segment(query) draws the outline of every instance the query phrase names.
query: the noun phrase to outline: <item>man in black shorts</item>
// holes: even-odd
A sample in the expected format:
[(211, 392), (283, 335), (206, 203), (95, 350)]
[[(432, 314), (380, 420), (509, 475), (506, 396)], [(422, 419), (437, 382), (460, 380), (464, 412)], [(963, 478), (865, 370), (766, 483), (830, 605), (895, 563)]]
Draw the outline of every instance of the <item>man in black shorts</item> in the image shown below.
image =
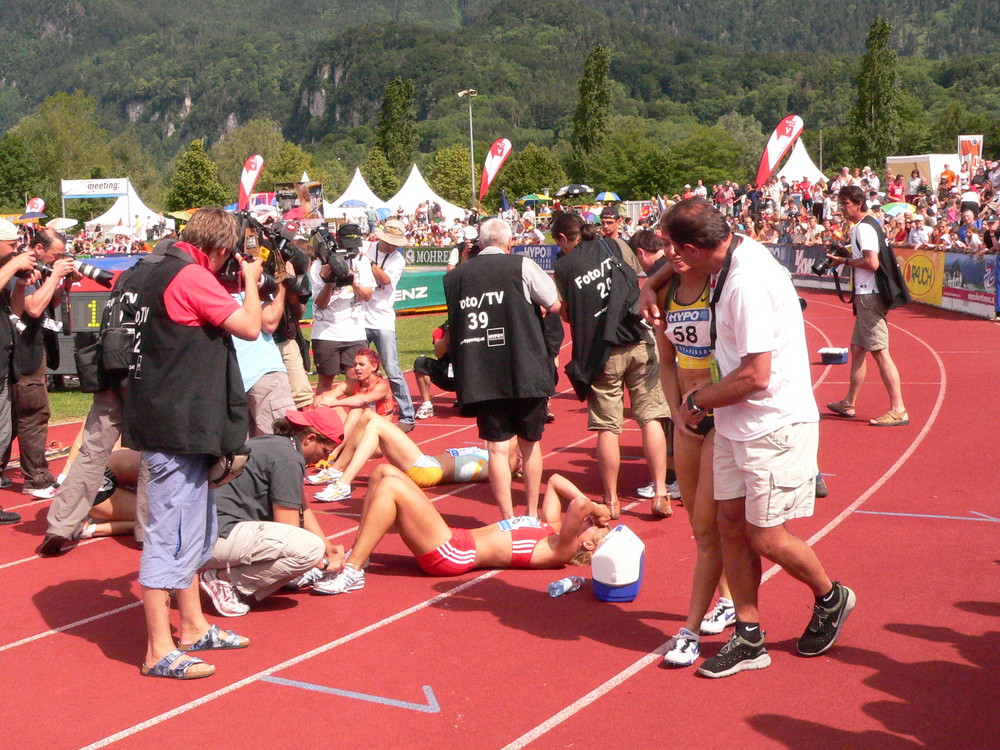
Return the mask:
[(445, 275), (444, 286), (449, 315), (450, 353), (456, 380), (456, 390), (463, 415), (476, 416), (480, 439), (486, 440), (491, 462), (490, 483), (504, 519), (514, 517), (508, 458), (511, 438), (516, 436), (521, 453), (528, 515), (536, 515), (543, 462), (539, 445), (547, 415), (547, 400), (554, 392), (554, 364), (546, 349), (540, 308), (558, 313), (559, 305), (555, 284), (541, 268), (527, 257), (509, 255), (512, 242), (510, 226), (498, 218), (483, 221), (479, 232), (482, 251)]

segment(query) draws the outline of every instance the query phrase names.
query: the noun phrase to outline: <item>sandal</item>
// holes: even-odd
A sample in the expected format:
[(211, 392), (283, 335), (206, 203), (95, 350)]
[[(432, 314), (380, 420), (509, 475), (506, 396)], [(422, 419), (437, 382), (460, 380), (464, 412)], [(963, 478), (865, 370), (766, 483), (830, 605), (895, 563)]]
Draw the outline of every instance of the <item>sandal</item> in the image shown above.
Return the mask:
[(852, 404), (848, 404), (843, 400), (839, 401), (833, 402), (827, 404), (827, 408), (836, 415), (846, 418), (856, 418), (855, 409)]
[(654, 516), (661, 518), (670, 518), (673, 514), (673, 509), (671, 506), (671, 499), (667, 496), (658, 496), (653, 499), (652, 506), (652, 512)]
[(250, 639), (236, 634), (233, 630), (222, 631), (217, 624), (212, 624), (209, 629), (197, 642), (188, 644), (183, 643), (179, 644), (179, 650), (185, 652), (211, 650), (227, 650), (244, 648), (250, 645)]
[(215, 667), (196, 657), (189, 656), (179, 649), (170, 652), (152, 667), (142, 664), (139, 670), (143, 676), (159, 677), (183, 680), (197, 679), (210, 676), (215, 673)]
[(880, 417), (870, 420), (871, 426), (904, 426), (909, 424), (909, 419), (906, 411), (899, 413), (889, 410)]

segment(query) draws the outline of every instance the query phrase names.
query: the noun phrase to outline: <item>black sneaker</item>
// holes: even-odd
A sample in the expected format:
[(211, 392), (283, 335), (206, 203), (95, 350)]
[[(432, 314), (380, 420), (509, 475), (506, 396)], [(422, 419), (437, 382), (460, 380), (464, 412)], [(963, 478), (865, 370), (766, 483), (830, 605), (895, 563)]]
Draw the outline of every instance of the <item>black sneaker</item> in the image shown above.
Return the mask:
[(697, 674), (711, 678), (719, 678), (726, 677), (745, 670), (764, 669), (772, 663), (764, 645), (764, 634), (762, 630), (760, 641), (754, 645), (734, 632), (731, 636), (729, 641), (717, 655), (706, 660), (697, 671)]
[(845, 621), (853, 609), (856, 603), (856, 595), (850, 588), (846, 587), (835, 581), (834, 585), (839, 591), (838, 606), (828, 609), (815, 604), (813, 617), (797, 644), (797, 651), (804, 656), (816, 656), (824, 652), (833, 646)]
[(12, 512), (8, 512), (0, 509), (0, 525), (5, 525), (18, 523), (22, 520), (20, 515)]

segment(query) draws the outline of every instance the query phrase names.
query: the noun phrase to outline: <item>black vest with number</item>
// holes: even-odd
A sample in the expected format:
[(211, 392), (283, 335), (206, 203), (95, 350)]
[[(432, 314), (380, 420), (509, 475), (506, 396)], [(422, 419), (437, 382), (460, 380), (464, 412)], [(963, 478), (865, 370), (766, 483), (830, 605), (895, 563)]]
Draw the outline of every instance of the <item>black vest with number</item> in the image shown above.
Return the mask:
[(126, 387), (123, 444), (128, 448), (183, 454), (227, 455), (245, 443), (249, 424), (248, 408), (233, 344), (228, 334), (214, 325), (188, 326), (173, 322), (165, 311), (164, 292), (182, 267), (195, 261), (181, 249), (170, 248), (163, 259), (149, 274), (140, 295), (140, 323), (136, 338), (136, 355)]
[(547, 353), (539, 308), (525, 298), (522, 276), (523, 257), (490, 253), (472, 258), (445, 275), (444, 284), (450, 324), (450, 353), (456, 377), (456, 392), (462, 405), (497, 399), (548, 397), (554, 393), (554, 363)]

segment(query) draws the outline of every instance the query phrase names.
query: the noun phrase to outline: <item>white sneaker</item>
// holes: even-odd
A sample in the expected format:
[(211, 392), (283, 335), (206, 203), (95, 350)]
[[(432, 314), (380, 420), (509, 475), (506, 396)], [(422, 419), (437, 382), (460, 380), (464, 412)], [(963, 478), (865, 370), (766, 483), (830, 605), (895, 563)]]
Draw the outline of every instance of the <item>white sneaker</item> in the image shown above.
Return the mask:
[(89, 539), (93, 537), (95, 532), (97, 529), (97, 524), (89, 517), (81, 522), (72, 533), (72, 538), (77, 539)]
[(670, 499), (675, 500), (681, 499), (681, 492), (680, 492), (678, 483), (679, 482), (675, 481), (667, 485), (667, 492)]
[(314, 501), (322, 503), (334, 502), (348, 499), (351, 497), (352, 489), (350, 485), (342, 483), (338, 481), (334, 481), (324, 490), (317, 493), (312, 497)]
[(219, 578), (216, 570), (208, 569), (200, 574), (200, 587), (208, 595), (219, 615), (230, 617), (243, 616), (249, 612), (249, 606), (241, 601), (232, 583)]
[(655, 495), (655, 487), (653, 482), (648, 485), (641, 487), (636, 490), (636, 495), (641, 498), (648, 499), (652, 499)]
[(286, 583), (284, 588), (295, 589), (300, 589), (312, 585), (323, 578), (324, 572), (320, 568), (314, 567), (297, 576)]
[(715, 608), (706, 615), (701, 624), (700, 629), (701, 634), (706, 635), (715, 635), (723, 632), (727, 627), (734, 626), (736, 621), (735, 609), (732, 601), (723, 597), (719, 597)]
[(434, 416), (433, 404), (429, 401), (424, 401), (414, 415), (416, 419), (426, 419)]
[(313, 584), (313, 592), (322, 595), (334, 595), (365, 588), (365, 574), (363, 570), (359, 570), (352, 564), (348, 564), (342, 571), (336, 574), (326, 574), (323, 579)]
[(51, 499), (57, 491), (57, 486), (53, 484), (47, 487), (34, 489), (26, 489), (22, 490), (22, 493), (39, 499)]
[(330, 467), (321, 470), (315, 474), (306, 477), (306, 481), (313, 485), (329, 484), (338, 480), (342, 477), (343, 471)]
[(673, 640), (673, 647), (663, 656), (663, 663), (669, 666), (691, 666), (700, 654), (700, 641), (699, 636), (682, 627), (678, 634)]

